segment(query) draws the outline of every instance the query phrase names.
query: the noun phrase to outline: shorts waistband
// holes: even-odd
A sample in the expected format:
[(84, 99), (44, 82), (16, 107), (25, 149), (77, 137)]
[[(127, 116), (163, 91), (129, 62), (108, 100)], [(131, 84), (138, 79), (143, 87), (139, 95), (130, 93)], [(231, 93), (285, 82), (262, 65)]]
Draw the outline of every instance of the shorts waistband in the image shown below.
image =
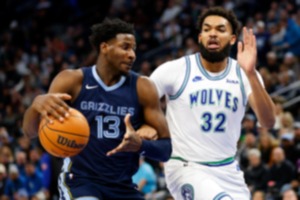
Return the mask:
[[(192, 161), (192, 162), (203, 165), (207, 166), (216, 167), (221, 166), (228, 165), (234, 162), (234, 157), (231, 157), (224, 159), (220, 161), (204, 162), (198, 162)], [(190, 162), (178, 156), (173, 156), (169, 159), (172, 159), (177, 160), (185, 162)]]

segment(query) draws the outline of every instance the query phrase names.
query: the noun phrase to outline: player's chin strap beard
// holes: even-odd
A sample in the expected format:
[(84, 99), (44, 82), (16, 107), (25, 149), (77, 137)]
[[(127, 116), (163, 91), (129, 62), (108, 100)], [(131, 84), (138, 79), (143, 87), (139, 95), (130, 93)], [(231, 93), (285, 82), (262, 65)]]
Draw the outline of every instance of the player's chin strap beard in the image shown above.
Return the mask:
[(229, 56), (231, 50), (231, 46), (230, 43), (228, 43), (224, 46), (223, 50), (222, 48), (219, 52), (212, 52), (206, 49), (202, 43), (200, 41), (199, 46), (200, 52), (202, 57), (206, 60), (212, 63), (219, 62), (223, 61), (223, 60)]

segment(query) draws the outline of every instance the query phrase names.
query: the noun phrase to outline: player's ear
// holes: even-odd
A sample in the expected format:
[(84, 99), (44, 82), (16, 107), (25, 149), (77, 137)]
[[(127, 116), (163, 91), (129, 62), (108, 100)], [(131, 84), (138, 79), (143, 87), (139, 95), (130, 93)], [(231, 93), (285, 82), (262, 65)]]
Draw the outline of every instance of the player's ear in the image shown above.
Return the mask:
[(202, 39), (201, 33), (199, 33), (198, 36), (198, 43), (201, 43)]
[(108, 44), (105, 42), (103, 42), (101, 43), (99, 49), (100, 47), (100, 52), (103, 53), (105, 53), (106, 52), (108, 48)]
[(237, 39), (236, 35), (232, 35), (230, 41), (230, 45), (234, 45)]

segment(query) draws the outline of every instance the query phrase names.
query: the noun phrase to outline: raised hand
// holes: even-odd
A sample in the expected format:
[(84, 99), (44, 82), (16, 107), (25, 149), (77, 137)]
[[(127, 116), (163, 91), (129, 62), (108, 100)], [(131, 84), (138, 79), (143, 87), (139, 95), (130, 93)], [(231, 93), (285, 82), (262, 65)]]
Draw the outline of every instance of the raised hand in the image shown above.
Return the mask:
[(110, 156), (119, 152), (135, 152), (139, 151), (142, 144), (142, 140), (141, 138), (136, 132), (132, 126), (130, 120), (130, 114), (127, 114), (124, 120), (126, 128), (126, 132), (121, 143), (114, 149), (108, 152), (106, 156)]
[(45, 118), (48, 122), (53, 123), (53, 121), (50, 116), (51, 116), (59, 120), (59, 121), (63, 121), (65, 117), (69, 117), (68, 109), (69, 111), (69, 107), (65, 102), (65, 100), (70, 100), (71, 96), (67, 94), (63, 93), (48, 93), (50, 94), (41, 95), (37, 96), (34, 101), (32, 105), (32, 106), (37, 112), (41, 114), (41, 116)]
[(252, 29), (248, 30), (247, 29), (246, 27), (243, 27), (243, 42), (239, 41), (238, 43), (238, 47), (237, 60), (240, 66), (242, 67), (246, 74), (248, 74), (255, 73), (257, 54), (256, 39)]

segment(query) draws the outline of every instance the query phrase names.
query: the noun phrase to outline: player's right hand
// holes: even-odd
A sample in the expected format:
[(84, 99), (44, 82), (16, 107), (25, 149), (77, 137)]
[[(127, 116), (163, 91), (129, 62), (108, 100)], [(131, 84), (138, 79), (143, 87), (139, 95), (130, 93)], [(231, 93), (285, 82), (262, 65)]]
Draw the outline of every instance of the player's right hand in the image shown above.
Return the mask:
[(130, 114), (127, 114), (125, 117), (124, 121), (126, 128), (126, 133), (125, 133), (122, 141), (117, 147), (112, 150), (108, 152), (107, 151), (107, 156), (111, 156), (119, 152), (136, 152), (140, 150), (142, 143), (142, 138), (137, 134), (130, 121)]
[(70, 99), (72, 98), (69, 94), (63, 93), (47, 93), (49, 94), (39, 95), (35, 98), (33, 103), (32, 106), (36, 111), (50, 123), (53, 123), (53, 120), (49, 117), (51, 116), (62, 122), (63, 120), (64, 122), (64, 118), (69, 116), (69, 107), (66, 103), (65, 101)]

